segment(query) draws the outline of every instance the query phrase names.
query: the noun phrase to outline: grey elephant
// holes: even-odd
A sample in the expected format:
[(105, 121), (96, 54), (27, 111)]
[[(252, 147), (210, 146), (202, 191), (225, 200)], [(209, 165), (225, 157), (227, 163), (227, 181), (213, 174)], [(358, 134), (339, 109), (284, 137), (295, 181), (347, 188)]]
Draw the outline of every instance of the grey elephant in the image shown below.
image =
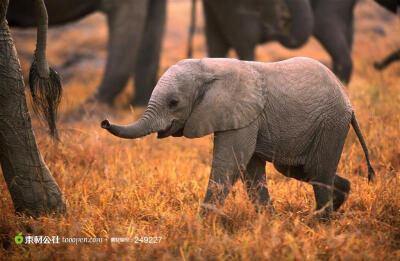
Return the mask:
[[(106, 13), (109, 28), (108, 55), (105, 71), (100, 85), (92, 100), (103, 103), (112, 104), (114, 99), (124, 88), (131, 76), (135, 76), (135, 96), (131, 103), (137, 105), (146, 105), (150, 97), (152, 90), (156, 83), (163, 35), (166, 16), (166, 0), (91, 0), (87, 1), (73, 0), (45, 0), (49, 16), (49, 25), (57, 25), (72, 22), (97, 11)], [(10, 4), (7, 16), (10, 26), (29, 27), (35, 26), (35, 20), (31, 12), (32, 8), (32, 0), (12, 0)]]
[(277, 41), (287, 48), (298, 48), (305, 44), (311, 35), (315, 36), (332, 58), (333, 70), (338, 77), (347, 84), (350, 80), (353, 65), (351, 55), (353, 32), (353, 11), (356, 0), (234, 0), (203, 0), (203, 5), (205, 21), (205, 31), (207, 42), (208, 57), (226, 57), (229, 49), (233, 48), (241, 60), (254, 60), (254, 52), (256, 45), (272, 41)]
[[(25, 97), (25, 87), (18, 57), (5, 17), (9, 0), (0, 0), (0, 7), (0, 162), (5, 181), (9, 190), (16, 212), (22, 212), (26, 214), (36, 216), (55, 212), (63, 214), (66, 210), (65, 198), (58, 185), (44, 161), (38, 148), (31, 124), (31, 119)], [(55, 121), (57, 108), (61, 98), (61, 83), (55, 71), (49, 68), (46, 57), (47, 15), (43, 0), (33, 0), (34, 8), (30, 11), (35, 14), (36, 20), (38, 25), (37, 42), (33, 63), (30, 72), (30, 88), (34, 107), (47, 121), (52, 135), (57, 136)]]
[[(383, 70), (387, 67), (394, 62), (399, 61), (400, 61), (400, 50), (396, 50), (388, 55), (381, 61), (375, 61), (374, 64), (375, 69), (379, 70)], [(397, 10), (400, 8), (400, 2), (395, 0), (374, 0), (383, 7), (395, 14), (400, 14)]]
[(202, 59), (184, 60), (171, 67), (163, 74), (153, 92), (145, 114), (135, 123), (125, 126), (114, 125), (105, 119), (100, 125), (118, 137), (132, 139), (158, 132), (158, 139), (170, 136), (184, 136), (188, 138), (195, 138), (214, 133), (214, 144), (211, 174), (203, 205), (222, 204), (229, 192), (230, 188), (240, 176), (246, 186), (249, 197), (256, 207), (265, 206), (273, 208), (266, 184), (265, 167), (266, 161), (272, 162), (277, 170), (284, 175), (312, 184), (315, 193), (317, 214), (326, 217), (342, 205), (350, 191), (350, 184), (348, 180), (338, 175), (336, 171), (350, 124), (352, 125), (360, 141), (368, 163), (368, 176), (370, 180), (374, 177), (374, 171), (369, 160), (368, 151), (355, 117), (353, 109), (341, 83), (329, 69), (320, 63), (310, 58), (294, 58), (279, 62), (272, 63), (250, 62), (224, 58), (206, 58)]

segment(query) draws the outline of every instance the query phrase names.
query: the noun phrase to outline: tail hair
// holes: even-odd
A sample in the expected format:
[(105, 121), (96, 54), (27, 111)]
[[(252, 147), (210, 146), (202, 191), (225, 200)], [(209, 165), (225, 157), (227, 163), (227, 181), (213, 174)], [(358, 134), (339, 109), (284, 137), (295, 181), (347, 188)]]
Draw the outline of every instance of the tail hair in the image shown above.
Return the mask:
[(35, 113), (42, 119), (47, 122), (48, 127), (50, 132), (50, 135), (58, 140), (58, 133), (56, 125), (57, 116), (58, 112), (58, 107), (61, 101), (62, 93), (62, 87), (60, 78), (58, 74), (54, 69), (50, 68), (50, 72), (49, 76), (45, 78), (40, 76), (37, 65), (35, 59), (30, 69), (29, 78), (29, 82), (30, 90), (32, 98), (32, 106)]

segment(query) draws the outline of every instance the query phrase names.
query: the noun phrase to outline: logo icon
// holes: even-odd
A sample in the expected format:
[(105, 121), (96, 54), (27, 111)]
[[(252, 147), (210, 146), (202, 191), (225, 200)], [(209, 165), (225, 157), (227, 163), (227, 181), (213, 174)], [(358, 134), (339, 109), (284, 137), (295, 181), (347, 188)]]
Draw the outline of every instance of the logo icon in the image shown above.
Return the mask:
[(24, 239), (23, 235), (22, 237), (22, 232), (21, 232), (16, 236), (15, 237), (15, 243), (18, 245), (22, 243)]

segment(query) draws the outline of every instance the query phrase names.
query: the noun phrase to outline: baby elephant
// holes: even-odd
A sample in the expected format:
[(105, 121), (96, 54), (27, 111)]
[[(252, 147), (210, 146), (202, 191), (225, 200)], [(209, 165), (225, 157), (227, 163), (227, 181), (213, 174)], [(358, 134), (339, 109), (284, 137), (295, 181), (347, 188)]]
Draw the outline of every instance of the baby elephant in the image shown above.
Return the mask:
[(326, 217), (343, 204), (350, 190), (350, 182), (336, 173), (337, 168), (350, 124), (353, 126), (364, 151), (368, 166), (368, 177), (370, 181), (375, 175), (369, 160), (367, 148), (356, 120), (353, 109), (341, 83), (329, 69), (317, 61), (307, 58), (295, 58), (273, 63), (251, 62), (222, 58), (185, 59), (166, 71), (155, 87), (145, 113), (138, 121), (130, 125), (122, 126), (111, 124), (105, 119), (100, 126), (118, 137), (132, 139), (158, 132), (158, 138), (164, 138), (169, 136), (195, 138), (214, 133), (214, 143), (212, 168), (206, 194), (202, 206), (202, 214), (206, 213), (210, 206), (223, 203), (229, 192), (230, 188), (240, 177), (245, 184), (249, 197), (257, 208), (262, 207), (273, 210), (266, 183), (265, 165), (267, 161), (272, 162), (277, 170), (284, 175), (312, 184), (315, 193), (317, 216)]

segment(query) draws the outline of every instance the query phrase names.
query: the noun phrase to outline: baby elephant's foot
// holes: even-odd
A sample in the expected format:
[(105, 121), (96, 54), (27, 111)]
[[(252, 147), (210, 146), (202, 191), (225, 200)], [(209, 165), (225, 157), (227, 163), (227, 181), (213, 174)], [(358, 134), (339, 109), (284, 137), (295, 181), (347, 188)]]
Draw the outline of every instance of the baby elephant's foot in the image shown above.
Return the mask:
[(276, 215), (277, 213), (277, 212), (274, 207), (272, 203), (273, 202), (267, 202), (269, 203), (262, 205), (258, 205), (260, 204), (255, 205), (256, 212), (259, 213), (268, 213), (272, 215)]
[(325, 223), (330, 221), (331, 214), (332, 212), (332, 208), (326, 207), (328, 208), (324, 208), (314, 211), (313, 214), (313, 218), (317, 220)]
[(202, 203), (200, 206), (200, 210), (199, 215), (201, 218), (209, 216), (211, 214), (217, 214), (224, 215), (224, 213), (220, 210), (218, 209), (216, 205), (208, 203)]
[(200, 209), (199, 216), (202, 218), (208, 216), (210, 212), (210, 210), (207, 205), (209, 204), (204, 204), (204, 203), (200, 205)]

